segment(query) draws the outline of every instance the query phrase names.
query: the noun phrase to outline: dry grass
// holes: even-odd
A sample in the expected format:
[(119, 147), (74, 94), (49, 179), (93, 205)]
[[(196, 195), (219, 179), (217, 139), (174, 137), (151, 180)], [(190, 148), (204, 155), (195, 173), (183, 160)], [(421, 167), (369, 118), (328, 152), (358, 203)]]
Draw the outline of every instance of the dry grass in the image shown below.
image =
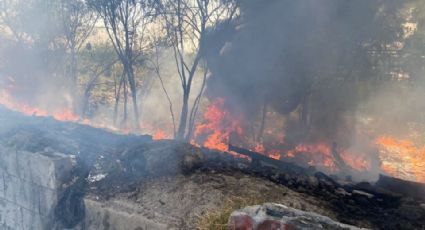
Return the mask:
[(240, 209), (247, 206), (258, 205), (268, 202), (264, 197), (252, 196), (248, 196), (246, 197), (233, 197), (225, 202), (221, 209), (208, 212), (199, 218), (199, 221), (197, 225), (197, 230), (227, 230), (228, 219), (233, 211)]

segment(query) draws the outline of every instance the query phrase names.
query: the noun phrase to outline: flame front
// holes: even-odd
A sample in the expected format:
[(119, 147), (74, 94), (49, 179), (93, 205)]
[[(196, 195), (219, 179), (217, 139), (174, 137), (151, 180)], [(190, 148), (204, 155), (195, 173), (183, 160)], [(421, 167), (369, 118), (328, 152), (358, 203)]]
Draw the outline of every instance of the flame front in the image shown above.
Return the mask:
[(12, 99), (12, 98), (8, 92), (4, 91), (0, 91), (0, 104), (1, 104), (11, 110), (20, 112), (26, 115), (31, 116), (51, 116), (55, 118), (56, 120), (65, 121), (72, 121), (74, 122), (79, 120), (80, 118), (72, 112), (72, 110), (68, 108), (52, 111), (48, 111), (43, 109), (37, 108), (24, 103), (20, 103)]
[[(300, 143), (289, 149), (285, 142), (285, 136), (283, 132), (269, 128), (264, 130), (265, 135), (274, 140), (266, 144), (262, 141), (252, 141), (248, 138), (243, 125), (244, 120), (242, 116), (229, 111), (225, 109), (225, 98), (219, 98), (212, 101), (204, 111), (202, 122), (195, 127), (194, 132), (194, 137), (190, 143), (219, 151), (228, 151), (228, 145), (234, 135), (243, 147), (265, 155), (276, 160), (280, 160), (284, 157), (295, 162), (313, 166), (317, 166), (332, 172), (338, 172), (336, 160), (329, 143), (325, 141), (313, 143)], [(373, 144), (378, 148), (381, 165), (381, 170), (392, 176), (414, 181), (425, 182), (425, 146), (417, 146), (412, 140), (399, 139), (388, 136), (380, 136)], [(81, 119), (68, 108), (50, 111), (45, 109), (38, 108), (15, 101), (7, 91), (0, 91), (0, 104), (12, 110), (21, 112), (30, 116), (51, 116), (57, 120), (77, 122), (97, 127), (107, 128), (111, 128), (122, 133), (128, 133), (132, 130), (124, 128), (117, 129), (105, 124), (86, 119)], [(371, 162), (366, 153), (361, 154), (344, 149), (337, 150), (345, 164), (358, 171), (369, 171), (372, 167)], [(168, 129), (160, 129), (151, 124), (145, 125), (142, 128), (151, 132), (154, 140), (172, 138)], [(230, 153), (236, 156), (245, 157), (235, 153)]]
[(307, 163), (312, 166), (322, 166), (331, 169), (331, 171), (335, 171), (336, 170), (334, 160), (332, 156), (331, 147), (328, 145), (324, 143), (318, 143), (314, 144), (301, 144), (297, 145), (294, 149), (287, 152), (287, 157), (292, 158), (300, 157), (303, 153), (304, 155), (304, 160), (309, 161), (305, 163)]
[(376, 141), (377, 146), (378, 144), (380, 158), (382, 165), (382, 170), (392, 176), (399, 177), (403, 179), (412, 180), (414, 181), (425, 182), (425, 145), (421, 147), (416, 146), (413, 141), (409, 140), (401, 139), (397, 139), (393, 137), (387, 136), (380, 136)]
[[(225, 102), (224, 98), (218, 98), (210, 103), (203, 115), (203, 119), (202, 123), (196, 126), (194, 138), (192, 142), (204, 147), (221, 151), (228, 151), (228, 143), (232, 135), (237, 135), (237, 140), (243, 147), (280, 161), (284, 155), (289, 160), (312, 166), (318, 166), (333, 172), (340, 170), (336, 166), (334, 157), (332, 153), (332, 149), (329, 144), (325, 142), (311, 143), (300, 143), (290, 150), (283, 150), (289, 146), (285, 146), (284, 133), (281, 131), (269, 129), (265, 130), (265, 135), (270, 136), (274, 141), (266, 144), (262, 142), (254, 141), (250, 140), (246, 134), (242, 124), (244, 118), (226, 110), (224, 106)], [(359, 171), (370, 170), (370, 162), (360, 155), (353, 155), (347, 151), (339, 150), (342, 158), (346, 164)]]
[(225, 101), (222, 97), (212, 102), (205, 111), (203, 117), (204, 121), (200, 124), (195, 127), (194, 138), (194, 142), (199, 144), (207, 148), (213, 149), (221, 151), (228, 151), (228, 144), (231, 136), (234, 132), (240, 136), (243, 134), (243, 130), (241, 127), (240, 120), (231, 115), (230, 113), (223, 109)]

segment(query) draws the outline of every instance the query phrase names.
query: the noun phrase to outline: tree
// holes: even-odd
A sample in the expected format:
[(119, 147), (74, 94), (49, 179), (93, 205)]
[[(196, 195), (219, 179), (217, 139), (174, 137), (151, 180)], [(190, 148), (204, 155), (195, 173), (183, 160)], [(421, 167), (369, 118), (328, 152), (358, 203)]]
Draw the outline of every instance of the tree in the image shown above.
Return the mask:
[[(92, 31), (97, 21), (97, 15), (90, 9), (88, 7), (84, 1), (76, 0), (60, 0), (59, 14), (60, 14), (62, 24), (62, 28), (65, 46), (67, 53), (67, 67), (65, 70), (65, 74), (70, 81), (71, 87), (70, 85), (71, 91), (78, 95), (77, 83), (78, 79), (77, 72), (78, 68), (77, 55), (86, 42)], [(78, 107), (75, 103), (74, 105), (74, 111)]]
[(134, 118), (136, 126), (139, 127), (139, 111), (137, 101), (137, 90), (136, 79), (134, 69), (134, 64), (138, 53), (142, 49), (142, 45), (144, 40), (144, 33), (152, 16), (149, 1), (141, 0), (89, 0), (88, 3), (100, 16), (103, 20), (105, 28), (116, 53), (123, 67), (123, 72), (126, 80), (119, 86), (124, 85), (124, 90), (126, 90), (127, 81), (130, 88), (132, 98), (134, 113)]
[(31, 4), (25, 4), (23, 1), (5, 0), (0, 3), (0, 27), (4, 33), (5, 30), (10, 33), (17, 42), (22, 42), (26, 39), (26, 35), (24, 27), (24, 21), (22, 15), (28, 10)]
[[(30, 0), (26, 1), (20, 0), (5, 0), (0, 2), (0, 24), (5, 33), (0, 35), (5, 37), (6, 44), (2, 54), (6, 56), (3, 63), (5, 73), (10, 76), (15, 80), (16, 85), (21, 85), (23, 93), (28, 97), (22, 97), (29, 101), (34, 101), (46, 91), (45, 89), (61, 81), (63, 69), (63, 60), (65, 55), (62, 40), (57, 8), (57, 0)], [(61, 83), (61, 87), (66, 86)]]
[[(210, 52), (208, 62), (213, 76), (208, 83), (208, 95), (224, 97), (234, 106), (225, 109), (244, 113), (244, 130), (251, 130), (261, 138), (264, 127), (266, 110), (288, 117), (288, 121), (285, 125), (286, 130), (276, 130), (276, 132), (288, 133), (285, 140), (289, 143), (297, 143), (301, 141), (350, 139), (341, 137), (350, 133), (351, 129), (347, 125), (349, 119), (355, 119), (354, 115), (347, 118), (346, 114), (356, 114), (358, 107), (373, 90), (371, 86), (382, 75), (381, 70), (373, 61), (371, 53), (375, 50), (397, 42), (400, 37), (401, 23), (398, 12), (403, 2), (394, 0), (382, 1), (370, 1), (366, 0), (350, 1), (328, 0), (317, 1), (313, 0), (298, 1), (284, 0), (253, 0), (241, 2), (241, 18), (235, 28), (219, 30), (217, 38), (224, 37), (222, 44)], [(257, 125), (255, 129), (248, 127), (253, 124)], [(368, 91), (362, 90), (364, 86), (369, 87)], [(270, 125), (266, 129), (276, 129)], [(294, 113), (300, 116), (287, 116)]]
[[(205, 39), (210, 29), (214, 28), (223, 21), (231, 21), (238, 13), (237, 1), (207, 0), (156, 0), (156, 7), (161, 17), (161, 21), (164, 25), (169, 42), (169, 44), (173, 50), (178, 74), (181, 84), (182, 92), (182, 105), (180, 115), (180, 120), (176, 134), (176, 138), (181, 140), (188, 141), (192, 134), (193, 126), (201, 96), (203, 92), (208, 71), (206, 64), (202, 64), (205, 50)], [(202, 86), (198, 95), (191, 106), (189, 105), (193, 81), (198, 72), (201, 68), (201, 64), (204, 68), (203, 81)]]
[[(82, 93), (81, 118), (87, 118), (93, 114), (93, 109), (90, 102), (94, 90), (98, 85), (103, 86), (106, 84), (101, 81), (103, 76), (110, 79), (112, 70), (115, 65), (119, 66), (119, 61), (110, 43), (100, 44), (94, 44), (88, 43), (85, 49), (81, 50), (78, 57), (80, 65), (79, 67), (79, 71), (81, 75), (81, 80), (79, 81), (83, 86)], [(108, 87), (102, 87), (102, 88), (107, 88), (107, 91), (113, 91)], [(99, 91), (103, 91), (100, 88)]]
[(403, 66), (403, 70), (409, 73), (411, 78), (416, 81), (421, 80), (425, 80), (421, 77), (424, 75), (425, 69), (423, 65), (425, 61), (424, 57), (425, 55), (425, 2), (417, 0), (415, 0), (408, 4), (410, 11), (410, 15), (408, 15), (410, 24), (411, 25), (406, 28), (411, 30), (407, 32), (411, 35), (407, 37), (404, 47), (402, 51), (404, 57)]

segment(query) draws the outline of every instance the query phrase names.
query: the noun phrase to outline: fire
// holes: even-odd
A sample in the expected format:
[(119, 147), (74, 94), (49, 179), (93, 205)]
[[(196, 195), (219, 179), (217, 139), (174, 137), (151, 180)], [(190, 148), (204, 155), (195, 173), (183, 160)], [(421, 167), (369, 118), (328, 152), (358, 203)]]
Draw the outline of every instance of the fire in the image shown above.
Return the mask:
[[(313, 166), (318, 166), (333, 172), (339, 171), (335, 157), (332, 151), (332, 147), (326, 141), (313, 143), (299, 143), (292, 149), (288, 151), (287, 146), (285, 146), (285, 137), (284, 133), (272, 128), (265, 129), (264, 137), (267, 141), (263, 143), (263, 139), (258, 142), (251, 141), (245, 133), (243, 122), (243, 116), (229, 111), (225, 109), (225, 99), (219, 98), (212, 101), (205, 110), (203, 116), (203, 121), (195, 127), (194, 133), (194, 137), (190, 142), (195, 145), (201, 146), (215, 150), (228, 152), (228, 144), (234, 136), (241, 142), (243, 147), (265, 155), (273, 159), (280, 160), (284, 157), (288, 159), (292, 159), (296, 162)], [(373, 143), (378, 147), (382, 170), (392, 176), (414, 181), (425, 182), (425, 146), (419, 146), (410, 140), (397, 139), (393, 137), (385, 136), (381, 136)], [(82, 119), (73, 113), (71, 109), (53, 110), (49, 111), (44, 109), (31, 106), (13, 99), (7, 91), (0, 91), (0, 104), (12, 110), (21, 112), (30, 116), (51, 116), (57, 120), (77, 122), (101, 128), (110, 128), (122, 133), (130, 133), (131, 129), (127, 127), (117, 129), (108, 125), (97, 122), (87, 119)], [(345, 164), (358, 171), (366, 171), (371, 170), (371, 161), (365, 153), (361, 154), (344, 149), (337, 150)], [(172, 136), (166, 129), (160, 129), (151, 125), (141, 127), (146, 131), (153, 133), (153, 140), (159, 140), (169, 138)], [(235, 156), (244, 157), (236, 153), (229, 152)]]
[[(16, 101), (7, 90), (2, 90), (0, 93), (0, 104), (11, 110), (19, 112), (29, 116), (38, 116), (45, 117), (50, 116), (57, 120), (61, 121), (65, 121), (78, 122), (82, 124), (89, 125), (94, 127), (107, 129), (124, 134), (129, 134), (133, 132), (133, 128), (128, 126), (124, 126), (118, 128), (106, 123), (99, 120), (83, 119), (73, 113), (71, 109), (67, 108), (54, 110), (48, 110), (34, 107), (24, 103)], [(149, 133), (153, 133), (153, 139), (157, 140), (169, 138), (171, 135), (164, 130), (155, 128), (149, 125), (141, 125), (142, 130), (146, 131)]]
[(269, 150), (268, 152), (264, 146), (264, 144), (260, 143), (256, 143), (256, 145), (253, 150), (254, 151), (258, 153), (261, 153), (271, 158), (276, 160), (280, 160), (282, 158), (282, 154), (280, 150)]
[(341, 153), (341, 156), (345, 163), (354, 169), (355, 169), (359, 171), (368, 171), (372, 169), (372, 166), (370, 160), (368, 160), (364, 154), (357, 153), (353, 153), (349, 151), (346, 150)]
[(282, 156), (280, 152), (281, 151), (277, 151), (278, 150), (274, 151), (269, 151), (266, 155), (271, 158), (276, 160), (280, 160)]
[(205, 111), (203, 116), (204, 122), (195, 127), (194, 138), (196, 143), (201, 138), (201, 145), (207, 148), (222, 151), (228, 151), (228, 144), (230, 137), (233, 133), (240, 135), (242, 135), (243, 131), (240, 124), (240, 120), (234, 118), (237, 116), (234, 116), (225, 110), (224, 107), (225, 100), (223, 98), (219, 98), (212, 102)]
[(49, 112), (46, 110), (38, 108), (32, 107), (24, 103), (20, 103), (13, 100), (11, 96), (6, 92), (1, 90), (0, 95), (0, 104), (1, 104), (11, 110), (17, 111), (29, 116), (51, 116), (58, 120), (65, 121), (74, 121), (74, 122), (79, 120), (79, 117), (73, 113), (71, 109), (66, 109)]
[[(244, 132), (242, 124), (244, 118), (228, 111), (224, 107), (225, 101), (222, 97), (211, 102), (203, 114), (203, 122), (195, 127), (194, 138), (191, 143), (208, 148), (221, 151), (228, 151), (228, 142), (232, 135), (237, 135), (237, 142), (241, 142), (242, 147), (246, 148), (269, 157), (276, 160), (281, 160), (283, 156), (289, 159), (293, 159), (295, 162), (312, 166), (318, 166), (326, 170), (333, 172), (340, 170), (337, 166), (330, 143), (325, 142), (309, 143), (301, 143), (297, 145), (291, 150), (286, 150), (284, 133), (271, 128), (265, 129), (265, 137), (268, 141), (264, 143), (251, 141)], [(370, 162), (364, 155), (358, 154), (354, 154), (346, 150), (338, 149), (338, 153), (341, 157), (344, 163), (359, 171), (371, 170)]]
[(70, 109), (65, 109), (67, 110), (55, 112), (52, 114), (51, 114), (56, 120), (67, 121), (76, 121), (80, 119), (78, 116), (73, 113)]
[(312, 166), (323, 166), (323, 167), (331, 169), (331, 171), (335, 171), (336, 164), (335, 166), (334, 159), (332, 155), (332, 151), (330, 146), (324, 143), (307, 144), (301, 143), (303, 144), (298, 144), (294, 149), (287, 152), (287, 157), (291, 158), (302, 157), (301, 155), (304, 154), (304, 157), (307, 157), (307, 163)]
[(265, 148), (263, 144), (259, 143), (257, 143), (254, 149), (255, 153), (256, 152), (262, 153), (265, 152)]
[(167, 135), (167, 134), (164, 130), (160, 130), (160, 129), (156, 131), (153, 136), (153, 140), (159, 140), (166, 139)]
[(380, 136), (376, 141), (376, 143), (379, 148), (379, 155), (381, 160), (382, 166), (381, 165), (382, 170), (392, 176), (399, 177), (403, 179), (412, 180), (421, 182), (425, 182), (425, 145), (421, 147), (416, 146), (414, 142), (410, 140), (402, 139), (397, 139), (393, 137), (387, 136)]
[[(332, 149), (330, 145), (326, 143), (322, 142), (323, 143), (307, 144), (300, 144), (296, 146), (293, 150), (288, 151), (286, 156), (290, 158), (295, 158), (301, 154), (308, 155), (309, 165), (314, 166), (320, 166), (324, 167), (333, 172), (340, 170), (337, 167), (335, 163), (336, 160), (332, 153)], [(337, 149), (337, 154), (339, 154), (344, 163), (354, 169), (358, 171), (366, 171), (371, 170), (371, 163), (369, 159), (363, 154), (357, 153), (347, 150), (341, 149)]]

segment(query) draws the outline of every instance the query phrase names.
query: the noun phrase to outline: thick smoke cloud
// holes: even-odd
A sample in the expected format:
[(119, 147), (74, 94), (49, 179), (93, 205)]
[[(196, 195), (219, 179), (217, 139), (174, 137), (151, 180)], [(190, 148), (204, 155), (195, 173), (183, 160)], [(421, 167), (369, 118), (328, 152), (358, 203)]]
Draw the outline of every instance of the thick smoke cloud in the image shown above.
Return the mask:
[(379, 71), (373, 63), (367, 51), (381, 43), (383, 34), (388, 42), (396, 38), (396, 28), (384, 27), (382, 22), (395, 14), (390, 14), (391, 7), (386, 7), (378, 1), (354, 1), (322, 0), (288, 1), (284, 0), (266, 1), (257, 1), (242, 2), (242, 15), (237, 25), (224, 25), (210, 39), (214, 48), (208, 50), (209, 62), (213, 75), (208, 85), (210, 97), (226, 97), (229, 108), (243, 111), (248, 121), (257, 119), (265, 102), (273, 110), (285, 115), (298, 110), (300, 117), (293, 122), (288, 121), (287, 130), (295, 141), (302, 139), (316, 139), (348, 141), (354, 118), (345, 115), (354, 114), (360, 101), (367, 99), (367, 95), (359, 90), (363, 84), (377, 76)]

